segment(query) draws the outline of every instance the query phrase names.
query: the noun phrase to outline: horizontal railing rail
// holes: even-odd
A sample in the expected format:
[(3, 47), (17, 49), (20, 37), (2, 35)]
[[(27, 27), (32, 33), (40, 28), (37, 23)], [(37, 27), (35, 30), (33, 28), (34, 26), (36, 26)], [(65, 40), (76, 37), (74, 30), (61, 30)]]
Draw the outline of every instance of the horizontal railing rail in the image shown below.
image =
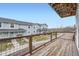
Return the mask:
[(0, 40), (7, 40), (20, 38), (29, 37), (35, 36), (44, 35), (51, 34), (52, 32), (51, 33), (47, 33), (35, 34), (25, 36), (21, 36), (13, 37), (9, 38), (11, 37), (7, 38), (0, 38)]
[(7, 40), (20, 38), (26, 37), (37, 36), (41, 35), (45, 35), (53, 33), (76, 33), (74, 32), (65, 32), (56, 31), (48, 33), (47, 33), (35, 34), (24, 36), (13, 37), (9, 38), (0, 38), (0, 40), (6, 40), (7, 39)]

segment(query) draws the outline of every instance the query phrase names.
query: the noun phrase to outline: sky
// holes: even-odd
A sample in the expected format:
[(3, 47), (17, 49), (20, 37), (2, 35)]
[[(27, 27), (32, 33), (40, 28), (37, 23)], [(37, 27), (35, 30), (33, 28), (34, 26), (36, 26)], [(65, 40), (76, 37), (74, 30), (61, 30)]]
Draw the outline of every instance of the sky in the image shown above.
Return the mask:
[(56, 13), (54, 9), (50, 7), (47, 3), (28, 3), (22, 4), (24, 3), (14, 4), (9, 3), (11, 4), (1, 4), (0, 2), (0, 17), (9, 18), (21, 21), (27, 22), (38, 23), (43, 24), (44, 23), (48, 25), (48, 28), (55, 28), (60, 27), (73, 26), (75, 23), (75, 16), (68, 17), (64, 18), (62, 18)]

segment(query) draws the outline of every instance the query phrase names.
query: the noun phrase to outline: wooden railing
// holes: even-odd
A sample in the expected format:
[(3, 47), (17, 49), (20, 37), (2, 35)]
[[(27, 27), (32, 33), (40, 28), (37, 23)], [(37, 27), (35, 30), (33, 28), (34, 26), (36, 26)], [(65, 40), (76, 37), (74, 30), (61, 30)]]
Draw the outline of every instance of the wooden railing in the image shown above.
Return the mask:
[[(25, 36), (17, 37), (8, 38), (4, 38), (0, 39), (0, 41), (12, 40), (15, 39), (25, 38), (29, 38), (29, 51), (22, 55), (24, 55), (28, 54), (32, 55), (32, 52), (41, 47), (50, 42), (52, 42), (52, 32), (50, 33), (44, 33), (32, 35)], [(50, 41), (47, 42), (33, 49), (32, 47), (33, 47), (32, 41), (32, 37), (36, 36), (40, 36), (38, 35), (49, 35), (50, 37)], [(57, 32), (55, 32), (55, 38), (54, 39), (58, 38), (57, 37)]]
[[(32, 55), (32, 52), (41, 47), (47, 44), (48, 43), (54, 41), (52, 40), (58, 38), (57, 37), (57, 32), (50, 32), (51, 33), (44, 33), (32, 35), (24, 36), (16, 37), (8, 38), (4, 38), (0, 39), (0, 41), (3, 41), (16, 39), (25, 38), (30, 38), (28, 39), (29, 41), (29, 51), (21, 55), (27, 55), (28, 54)], [(39, 36), (40, 35), (49, 35), (50, 37), (50, 41), (47, 42), (33, 49), (33, 47), (32, 40), (33, 42), (32, 38), (35, 36)], [(52, 34), (54, 33), (55, 37), (55, 38), (52, 37)], [(60, 33), (60, 32), (59, 31), (59, 33)], [(53, 38), (53, 39), (52, 39), (52, 38)]]

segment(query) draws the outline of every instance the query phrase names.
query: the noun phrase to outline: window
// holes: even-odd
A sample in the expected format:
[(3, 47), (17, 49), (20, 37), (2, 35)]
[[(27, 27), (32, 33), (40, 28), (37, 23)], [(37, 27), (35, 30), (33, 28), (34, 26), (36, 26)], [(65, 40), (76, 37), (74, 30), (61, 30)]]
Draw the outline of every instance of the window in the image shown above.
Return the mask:
[(1, 35), (2, 35), (1, 31), (0, 34)]
[(8, 35), (8, 32), (3, 32), (4, 35)]
[(35, 25), (34, 28), (35, 30)]
[(27, 27), (30, 28), (30, 26)]
[(34, 32), (35, 34), (35, 31)]
[(0, 23), (0, 28), (1, 26), (1, 21)]
[(27, 32), (30, 33), (30, 31)]
[(14, 28), (14, 24), (10, 24), (12, 25), (9, 27)]
[(10, 32), (10, 34), (13, 34), (13, 32)]

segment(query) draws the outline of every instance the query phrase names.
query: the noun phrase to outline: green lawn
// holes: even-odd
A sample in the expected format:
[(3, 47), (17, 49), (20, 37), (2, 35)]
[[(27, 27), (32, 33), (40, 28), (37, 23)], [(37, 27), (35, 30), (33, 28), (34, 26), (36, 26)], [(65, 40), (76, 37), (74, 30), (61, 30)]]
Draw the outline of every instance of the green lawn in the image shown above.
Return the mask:
[(11, 40), (7, 40), (3, 41), (0, 41), (0, 52), (6, 51), (7, 49), (11, 49), (13, 47), (13, 43), (12, 45)]

